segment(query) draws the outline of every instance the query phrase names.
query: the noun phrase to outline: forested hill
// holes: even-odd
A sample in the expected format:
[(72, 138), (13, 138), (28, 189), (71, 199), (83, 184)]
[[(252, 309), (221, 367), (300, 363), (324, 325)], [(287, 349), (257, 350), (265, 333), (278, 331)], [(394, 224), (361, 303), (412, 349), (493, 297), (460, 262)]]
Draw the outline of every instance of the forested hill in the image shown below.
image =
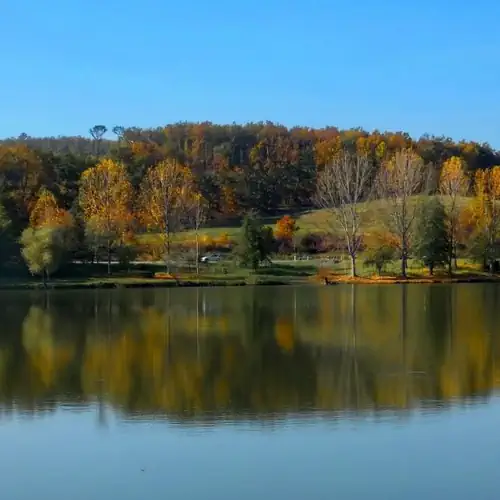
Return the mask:
[(500, 165), (500, 153), (488, 145), (467, 141), (456, 142), (448, 138), (424, 136), (416, 139), (403, 132), (367, 132), (361, 129), (342, 130), (332, 127), (317, 129), (299, 127), (289, 128), (269, 122), (244, 124), (219, 125), (207, 123), (178, 123), (152, 129), (94, 126), (85, 137), (30, 137), (25, 134), (0, 141), (0, 188), (25, 201), (31, 200), (42, 186), (49, 187), (67, 209), (74, 206), (80, 175), (87, 168), (97, 163), (100, 157), (105, 155), (125, 163), (134, 187), (138, 187), (148, 167), (165, 158), (174, 158), (192, 170), (197, 182), (213, 213), (224, 215), (242, 213), (250, 208), (269, 213), (280, 207), (295, 209), (310, 205), (315, 188), (316, 168), (326, 164), (342, 147), (367, 154), (378, 164), (398, 150), (411, 146), (422, 159), (439, 169), (444, 161), (453, 156), (461, 156), (466, 162), (469, 170)]

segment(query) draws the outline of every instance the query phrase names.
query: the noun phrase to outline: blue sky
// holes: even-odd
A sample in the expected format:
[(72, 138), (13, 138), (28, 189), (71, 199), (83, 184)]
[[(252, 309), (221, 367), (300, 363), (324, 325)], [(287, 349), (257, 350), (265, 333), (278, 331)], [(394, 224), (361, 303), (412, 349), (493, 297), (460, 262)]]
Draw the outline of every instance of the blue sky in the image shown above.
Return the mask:
[(256, 0), (249, 2), (222, 0), (193, 0), (186, 2), (167, 0), (4, 0), (0, 8), (2, 60), (0, 76), (0, 138), (25, 132), (31, 135), (85, 135), (92, 124), (152, 127), (179, 120), (220, 122), (272, 120), (289, 125), (359, 127), (384, 130), (404, 130), (416, 135), (427, 133), (489, 142), (500, 149), (500, 30), (496, 29), (500, 16), (499, 0), (422, 0), (418, 1)]

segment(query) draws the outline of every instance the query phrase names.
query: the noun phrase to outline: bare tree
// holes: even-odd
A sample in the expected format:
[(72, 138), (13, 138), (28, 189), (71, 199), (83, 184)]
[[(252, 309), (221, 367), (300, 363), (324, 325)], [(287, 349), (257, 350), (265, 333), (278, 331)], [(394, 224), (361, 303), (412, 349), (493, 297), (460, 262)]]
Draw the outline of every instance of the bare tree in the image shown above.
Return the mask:
[(423, 191), (427, 185), (429, 169), (425, 165), (422, 159), (411, 149), (403, 149), (395, 154), (386, 164), (381, 167), (377, 175), (376, 184), (378, 196), (385, 201), (387, 208), (387, 222), (389, 228), (399, 240), (402, 276), (407, 277), (407, 262), (409, 257), (411, 237), (414, 229), (414, 222), (419, 208), (420, 198), (415, 196)]
[(362, 243), (360, 234), (361, 216), (363, 208), (360, 203), (367, 198), (373, 169), (373, 165), (366, 155), (353, 154), (345, 152), (325, 166), (318, 176), (317, 183), (316, 201), (319, 206), (329, 211), (333, 219), (343, 232), (347, 251), (351, 260), (351, 275), (356, 277), (356, 259)]
[(196, 274), (199, 275), (199, 232), (201, 225), (205, 222), (207, 214), (207, 205), (206, 201), (200, 193), (196, 193), (192, 198), (192, 205), (190, 209), (190, 217), (193, 227), (195, 231), (195, 246), (196, 270)]

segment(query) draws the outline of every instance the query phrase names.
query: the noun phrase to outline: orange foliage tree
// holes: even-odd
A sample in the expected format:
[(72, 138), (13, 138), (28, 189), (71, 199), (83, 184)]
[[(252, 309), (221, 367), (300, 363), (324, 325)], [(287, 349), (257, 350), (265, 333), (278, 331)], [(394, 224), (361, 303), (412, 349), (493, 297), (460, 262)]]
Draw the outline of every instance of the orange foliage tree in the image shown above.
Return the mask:
[(87, 235), (98, 241), (103, 241), (107, 254), (108, 275), (111, 273), (111, 251), (114, 246), (121, 243), (127, 234), (132, 222), (132, 187), (125, 168), (122, 164), (109, 159), (104, 159), (97, 166), (90, 168), (83, 172), (80, 185), (79, 201), (86, 227)]
[(276, 223), (275, 237), (281, 244), (287, 248), (293, 248), (294, 237), (297, 232), (299, 228), (295, 219), (289, 215), (285, 215), (280, 219)]

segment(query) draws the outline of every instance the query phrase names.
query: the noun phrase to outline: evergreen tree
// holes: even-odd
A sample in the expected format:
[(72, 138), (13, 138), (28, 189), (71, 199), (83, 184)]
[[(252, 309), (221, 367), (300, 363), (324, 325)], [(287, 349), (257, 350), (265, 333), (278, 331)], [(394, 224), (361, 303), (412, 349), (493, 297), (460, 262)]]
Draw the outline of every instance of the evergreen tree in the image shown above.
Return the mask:
[(241, 262), (244, 267), (249, 267), (255, 270), (259, 267), (260, 263), (268, 259), (273, 249), (274, 239), (271, 227), (264, 227), (254, 216), (250, 215), (245, 217), (242, 227), (240, 241), (238, 245), (238, 252)]
[(444, 206), (438, 198), (430, 198), (423, 206), (420, 211), (417, 219), (415, 244), (414, 248), (415, 254), (424, 264), (428, 268), (431, 275), (433, 274), (435, 267), (441, 266), (446, 264), (448, 260), (450, 242), (447, 229), (447, 218)]

